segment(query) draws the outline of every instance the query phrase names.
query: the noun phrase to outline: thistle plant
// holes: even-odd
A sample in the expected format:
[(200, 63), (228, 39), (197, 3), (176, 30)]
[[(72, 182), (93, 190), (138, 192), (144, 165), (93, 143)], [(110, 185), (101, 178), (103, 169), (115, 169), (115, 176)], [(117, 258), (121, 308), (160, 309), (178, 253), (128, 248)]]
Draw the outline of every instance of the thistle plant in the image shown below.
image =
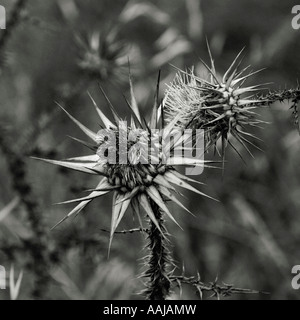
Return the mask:
[[(162, 104), (159, 100), (159, 77), (150, 120), (146, 121), (141, 115), (134, 93), (131, 78), (129, 75), (130, 95), (129, 102), (125, 97), (125, 103), (130, 112), (129, 124), (119, 116), (116, 110), (102, 89), (103, 94), (111, 111), (113, 120), (109, 119), (98, 106), (95, 100), (89, 96), (102, 124), (97, 132), (92, 131), (72, 116), (63, 106), (59, 105), (74, 123), (91, 139), (90, 143), (77, 138), (73, 139), (89, 148), (94, 154), (71, 158), (64, 160), (38, 159), (49, 163), (101, 177), (98, 184), (88, 196), (62, 202), (61, 204), (79, 203), (53, 227), (55, 227), (70, 217), (78, 215), (90, 202), (111, 192), (113, 193), (112, 214), (108, 250), (110, 251), (114, 234), (121, 233), (143, 232), (147, 234), (148, 242), (147, 246), (149, 253), (145, 259), (146, 269), (141, 276), (147, 278), (146, 287), (143, 292), (149, 300), (163, 300), (169, 296), (172, 288), (186, 283), (197, 289), (201, 298), (204, 291), (209, 291), (217, 297), (230, 295), (234, 293), (258, 293), (258, 291), (236, 288), (230, 285), (219, 285), (216, 281), (208, 284), (203, 283), (199, 277), (176, 276), (173, 272), (176, 268), (168, 247), (169, 241), (165, 221), (166, 216), (180, 227), (173, 214), (167, 206), (167, 201), (172, 201), (191, 214), (179, 199), (180, 191), (176, 188), (181, 187), (207, 197), (212, 198), (191, 185), (190, 182), (202, 184), (178, 172), (174, 166), (198, 166), (207, 167), (207, 161), (192, 157), (192, 152), (188, 158), (185, 152), (177, 153), (177, 147), (184, 145), (183, 151), (197, 149), (196, 129), (201, 129), (204, 133), (205, 148), (202, 153), (213, 146), (217, 151), (217, 144), (221, 141), (222, 155), (224, 167), (225, 150), (229, 144), (241, 157), (239, 152), (232, 142), (232, 137), (237, 141), (252, 155), (248, 145), (258, 148), (250, 139), (259, 139), (246, 129), (250, 127), (258, 127), (265, 122), (258, 118), (255, 109), (272, 104), (277, 101), (292, 100), (296, 121), (298, 113), (299, 90), (287, 90), (266, 95), (259, 95), (262, 85), (245, 86), (246, 81), (261, 70), (247, 73), (249, 66), (240, 70), (240, 58), (242, 51), (238, 54), (221, 79), (216, 71), (210, 50), (211, 67), (202, 61), (211, 76), (207, 80), (195, 75), (194, 70), (186, 71), (179, 70), (174, 81), (169, 85)], [(118, 227), (129, 207), (138, 217), (141, 227), (125, 231), (119, 231)], [(149, 224), (148, 228), (143, 228), (141, 213), (143, 209)], [(187, 138), (183, 133), (188, 128), (193, 134)], [(94, 49), (99, 47), (99, 41), (94, 38)]]
[(81, 36), (77, 35), (75, 40), (76, 40), (78, 56), (77, 62), (77, 66), (81, 71), (92, 79), (103, 80), (110, 78), (114, 76), (115, 80), (123, 80), (125, 74), (125, 68), (127, 61), (127, 46), (119, 38), (119, 31), (115, 28), (107, 32), (94, 31), (90, 34), (85, 34)]
[(237, 141), (252, 155), (248, 145), (258, 148), (249, 138), (258, 139), (251, 133), (247, 132), (247, 127), (258, 127), (265, 122), (258, 117), (254, 109), (267, 104), (267, 100), (256, 98), (255, 93), (262, 89), (262, 85), (245, 86), (245, 81), (262, 70), (246, 73), (250, 66), (248, 66), (240, 70), (240, 63), (239, 59), (243, 50), (238, 54), (221, 79), (218, 76), (210, 50), (208, 45), (211, 66), (208, 66), (205, 62), (201, 60), (208, 71), (210, 76), (207, 80), (195, 75), (193, 67), (190, 71), (179, 70), (174, 81), (169, 86), (166, 93), (165, 104), (167, 119), (173, 119), (178, 113), (182, 114), (176, 126), (203, 129), (205, 132), (206, 150), (212, 146), (217, 147), (217, 142), (221, 140), (221, 153), (223, 160), (225, 156), (225, 150), (228, 144), (237, 152), (239, 153), (232, 141), (232, 137)]
[(167, 246), (168, 242), (168, 235), (163, 221), (166, 216), (179, 225), (166, 205), (167, 201), (171, 200), (184, 209), (190, 212), (178, 199), (179, 192), (176, 188), (181, 187), (204, 196), (208, 196), (192, 186), (189, 182), (197, 182), (175, 170), (174, 165), (195, 166), (206, 166), (205, 160), (184, 157), (173, 154), (174, 148), (182, 142), (182, 136), (178, 134), (171, 143), (170, 134), (180, 116), (175, 117), (158, 135), (157, 130), (163, 127), (164, 111), (159, 108), (159, 100), (158, 95), (159, 87), (158, 83), (151, 119), (148, 123), (141, 117), (130, 78), (130, 102), (126, 100), (126, 104), (130, 109), (131, 117), (129, 126), (122, 120), (109, 100), (104, 93), (113, 116), (113, 122), (104, 114), (91, 96), (92, 103), (104, 126), (97, 132), (93, 132), (77, 120), (62, 107), (61, 107), (75, 124), (91, 139), (92, 143), (73, 138), (88, 147), (95, 153), (91, 155), (72, 158), (63, 161), (43, 159), (43, 161), (89, 174), (102, 176), (101, 180), (88, 196), (64, 202), (62, 203), (80, 203), (67, 214), (57, 225), (68, 218), (77, 215), (93, 200), (113, 192), (112, 216), (111, 221), (109, 250), (115, 233), (130, 204), (141, 222), (140, 211), (141, 206), (144, 210), (150, 226), (147, 231), (149, 240), (148, 248), (150, 253), (147, 259), (147, 269), (143, 275), (148, 278), (146, 293), (148, 299), (155, 300), (165, 299), (169, 294), (171, 282), (169, 278), (171, 273), (170, 268), (172, 261), (169, 255)]

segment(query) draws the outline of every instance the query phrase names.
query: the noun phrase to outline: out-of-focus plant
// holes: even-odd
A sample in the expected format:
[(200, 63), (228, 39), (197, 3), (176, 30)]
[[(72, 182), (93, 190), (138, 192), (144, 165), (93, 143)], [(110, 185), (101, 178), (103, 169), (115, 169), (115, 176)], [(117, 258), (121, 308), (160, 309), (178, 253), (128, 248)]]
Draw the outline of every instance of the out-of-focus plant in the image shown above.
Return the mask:
[[(162, 27), (163, 31), (160, 36), (155, 42), (153, 47), (156, 49), (156, 54), (150, 59), (148, 67), (149, 68), (154, 71), (162, 67), (174, 59), (192, 51), (192, 43), (172, 22), (171, 16), (168, 13), (161, 10), (156, 6), (154, 4), (143, 2), (142, 3), (129, 1), (120, 14), (119, 20), (121, 24), (129, 24), (139, 19), (151, 21), (154, 25)], [(191, 6), (193, 1), (189, 1)], [(201, 30), (197, 30), (199, 31), (201, 37)]]
[(20, 202), (20, 200), (18, 196), (16, 196), (13, 200), (2, 209), (0, 211), (0, 223), (7, 217)]
[(35, 281), (33, 292), (33, 297), (40, 297), (43, 293), (47, 286), (47, 282), (49, 278), (47, 267), (49, 260), (49, 252), (47, 244), (47, 232), (41, 212), (39, 201), (34, 197), (30, 183), (27, 178), (27, 169), (25, 161), (20, 154), (13, 150), (11, 141), (7, 137), (7, 132), (2, 130), (0, 137), (0, 147), (8, 162), (9, 170), (12, 176), (13, 184), (14, 189), (20, 198), (20, 202), (26, 210), (28, 222), (29, 222), (32, 230), (30, 238), (23, 241), (21, 247), (31, 255), (32, 260), (27, 267), (34, 273)]
[[(75, 83), (68, 83), (60, 84), (56, 89), (56, 99), (65, 107), (76, 102), (80, 96), (89, 86), (93, 82), (97, 82), (103, 83), (108, 81), (112, 83), (123, 83), (125, 79), (125, 67), (127, 64), (129, 46), (125, 45), (124, 40), (120, 40), (118, 27), (108, 31), (101, 31), (95, 30), (90, 33), (86, 31), (74, 35), (73, 45), (77, 56), (74, 62), (78, 72), (78, 81)], [(35, 151), (35, 146), (32, 140), (36, 137), (45, 132), (46, 128), (58, 117), (58, 113), (57, 109), (51, 109), (43, 113), (33, 126), (26, 130), (18, 143), (18, 147), (22, 149), (29, 154), (34, 150)]]
[(13, 33), (14, 30), (18, 25), (22, 17), (22, 13), (24, 9), (24, 8), (28, 1), (26, 0), (18, 0), (14, 5), (10, 16), (6, 25), (6, 29), (3, 31), (1, 31), (0, 42), (0, 67), (3, 67), (3, 62), (5, 61), (6, 45), (8, 41)]
[(108, 32), (93, 31), (91, 35), (80, 36), (76, 36), (76, 41), (78, 45), (78, 59), (77, 64), (79, 68), (83, 73), (96, 80), (101, 81), (108, 79), (115, 82), (124, 80), (125, 75), (126, 75), (124, 67), (126, 66), (128, 58), (127, 55), (128, 49), (124, 42), (119, 39), (119, 30), (115, 29)]
[(16, 283), (15, 280), (14, 266), (12, 265), (10, 270), (9, 279), (9, 284), (10, 296), (11, 300), (17, 300), (17, 299), (19, 295), (22, 281), (23, 277), (23, 271), (21, 271), (18, 277)]

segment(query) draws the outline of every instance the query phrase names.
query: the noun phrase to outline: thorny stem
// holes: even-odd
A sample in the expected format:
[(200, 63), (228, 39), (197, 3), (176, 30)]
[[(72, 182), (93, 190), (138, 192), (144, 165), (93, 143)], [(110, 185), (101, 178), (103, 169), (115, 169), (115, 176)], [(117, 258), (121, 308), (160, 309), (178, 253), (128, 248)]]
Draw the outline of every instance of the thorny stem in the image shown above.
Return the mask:
[[(133, 229), (118, 231), (113, 232), (116, 234), (124, 234), (141, 233), (149, 233), (149, 230), (145, 228), (135, 228)], [(101, 229), (101, 231), (109, 233), (112, 231), (105, 229)]]
[(187, 284), (193, 286), (197, 290), (199, 294), (201, 299), (203, 298), (203, 292), (210, 292), (212, 297), (216, 297), (220, 300), (221, 296), (226, 297), (230, 296), (234, 294), (268, 294), (267, 292), (263, 292), (255, 290), (241, 288), (237, 288), (230, 284), (226, 284), (224, 283), (221, 285), (217, 283), (217, 279), (213, 282), (205, 283), (200, 280), (200, 277), (198, 273), (197, 277), (191, 276), (193, 277), (187, 277), (183, 275), (181, 276), (170, 276), (170, 281), (175, 282), (179, 287), (181, 291), (181, 284)]
[(300, 88), (295, 88), (297, 89), (287, 89), (270, 92), (267, 94), (263, 96), (257, 97), (259, 98), (257, 99), (262, 101), (262, 103), (272, 104), (278, 101), (281, 102), (282, 102), (285, 100), (290, 100), (293, 102), (298, 102), (300, 99)]
[(30, 184), (28, 181), (26, 173), (26, 165), (21, 155), (17, 154), (11, 147), (12, 144), (6, 139), (4, 130), (0, 130), (0, 147), (3, 153), (6, 157), (11, 175), (12, 175), (14, 188), (20, 197), (22, 203), (27, 211), (28, 219), (32, 227), (33, 234), (31, 238), (23, 242), (23, 250), (26, 250), (32, 257), (32, 263), (28, 266), (33, 272), (35, 276), (35, 282), (32, 295), (36, 298), (41, 298), (46, 289), (49, 278), (47, 267), (49, 263), (49, 254), (47, 244), (47, 235), (45, 226), (41, 215), (41, 211), (38, 203), (32, 192)]
[(145, 292), (147, 300), (164, 300), (169, 294), (170, 289), (169, 270), (168, 272), (169, 267), (172, 262), (169, 256), (169, 251), (166, 246), (166, 240), (164, 236), (166, 236), (166, 230), (164, 226), (164, 221), (162, 217), (162, 213), (156, 203), (150, 200), (152, 210), (159, 225), (159, 226), (161, 228), (162, 234), (151, 220), (150, 222), (150, 227), (149, 231), (148, 236), (149, 241), (148, 248), (150, 252), (147, 262), (148, 269), (146, 271), (144, 275), (145, 277), (149, 278)]
[(299, 109), (299, 105), (298, 104), (300, 100), (300, 90), (299, 86), (295, 89), (287, 89), (270, 92), (267, 95), (258, 97), (257, 100), (261, 100), (261, 104), (266, 104), (270, 105), (276, 102), (291, 101), (292, 103), (291, 107), (294, 118), (294, 122), (298, 129), (300, 135)]

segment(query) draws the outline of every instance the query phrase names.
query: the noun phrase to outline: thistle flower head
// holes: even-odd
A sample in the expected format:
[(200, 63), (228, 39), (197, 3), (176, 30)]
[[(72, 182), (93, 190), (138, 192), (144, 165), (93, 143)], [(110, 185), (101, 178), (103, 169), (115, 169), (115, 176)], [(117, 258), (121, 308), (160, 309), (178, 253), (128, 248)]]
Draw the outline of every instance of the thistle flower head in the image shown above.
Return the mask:
[(228, 138), (231, 136), (236, 139), (251, 154), (246, 144), (254, 145), (247, 137), (257, 138), (244, 130), (248, 126), (258, 126), (265, 121), (258, 119), (254, 109), (263, 104), (263, 101), (255, 99), (255, 92), (261, 89), (261, 85), (244, 86), (246, 80), (261, 70), (253, 72), (247, 73), (249, 66), (239, 71), (240, 62), (238, 61), (242, 51), (239, 53), (221, 79), (220, 80), (215, 69), (214, 62), (208, 46), (211, 62), (211, 68), (203, 60), (202, 62), (210, 74), (210, 79), (203, 79), (195, 75), (193, 69), (187, 72), (180, 70), (175, 79), (168, 87), (165, 100), (165, 106), (167, 118), (172, 119), (179, 113), (182, 114), (176, 126), (185, 127), (200, 128), (205, 130), (205, 137), (206, 147), (216, 146), (218, 140), (222, 140), (222, 154), (224, 158), (225, 148), (228, 142), (237, 152), (237, 150)]
[[(112, 214), (110, 244), (115, 231), (130, 204), (138, 215), (141, 205), (150, 219), (161, 232), (160, 227), (152, 208), (151, 202), (156, 204), (170, 219), (177, 223), (166, 205), (166, 200), (171, 200), (189, 212), (177, 198), (178, 193), (175, 187), (179, 186), (205, 196), (206, 195), (192, 186), (188, 182), (197, 182), (181, 174), (174, 169), (173, 165), (192, 165), (204, 166), (204, 160), (187, 158), (177, 156), (173, 157), (162, 150), (161, 143), (165, 141), (178, 118), (177, 117), (165, 127), (161, 136), (150, 130), (161, 126), (158, 113), (159, 108), (158, 93), (156, 96), (151, 118), (148, 123), (141, 117), (130, 80), (131, 101), (126, 103), (132, 113), (129, 126), (120, 118), (103, 91), (113, 115), (114, 121), (112, 121), (104, 114), (91, 96), (92, 102), (103, 124), (103, 128), (97, 132), (93, 132), (78, 121), (64, 109), (66, 113), (85, 134), (91, 139), (92, 143), (73, 138), (93, 150), (94, 154), (81, 157), (72, 158), (62, 161), (42, 159), (46, 162), (91, 174), (102, 176), (101, 180), (88, 196), (64, 202), (69, 203), (78, 202), (79, 204), (64, 218), (59, 223), (71, 216), (76, 215), (93, 200), (110, 192), (114, 192)], [(181, 138), (180, 137), (167, 144), (171, 150)], [(146, 148), (152, 149), (150, 153)]]
[[(104, 31), (101, 32), (95, 31), (88, 35), (76, 36), (76, 41), (78, 49), (78, 57), (77, 64), (80, 70), (92, 77), (103, 80), (112, 75), (120, 77), (120, 70), (126, 66), (127, 59), (126, 48), (125, 44), (118, 38), (118, 29), (113, 29), (108, 32)], [(125, 76), (125, 67), (122, 75)]]

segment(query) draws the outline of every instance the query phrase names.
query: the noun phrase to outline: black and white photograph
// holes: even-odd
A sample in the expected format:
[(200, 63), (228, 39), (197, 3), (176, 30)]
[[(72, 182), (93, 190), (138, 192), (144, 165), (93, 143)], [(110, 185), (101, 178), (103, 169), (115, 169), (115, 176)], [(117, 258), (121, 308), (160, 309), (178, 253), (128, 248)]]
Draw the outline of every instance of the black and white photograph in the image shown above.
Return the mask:
[(300, 53), (300, 1), (248, 0), (1, 0), (0, 6), (0, 300), (70, 300), (97, 301), (97, 318), (151, 316), (200, 316), (202, 302), (223, 300), (300, 300)]

